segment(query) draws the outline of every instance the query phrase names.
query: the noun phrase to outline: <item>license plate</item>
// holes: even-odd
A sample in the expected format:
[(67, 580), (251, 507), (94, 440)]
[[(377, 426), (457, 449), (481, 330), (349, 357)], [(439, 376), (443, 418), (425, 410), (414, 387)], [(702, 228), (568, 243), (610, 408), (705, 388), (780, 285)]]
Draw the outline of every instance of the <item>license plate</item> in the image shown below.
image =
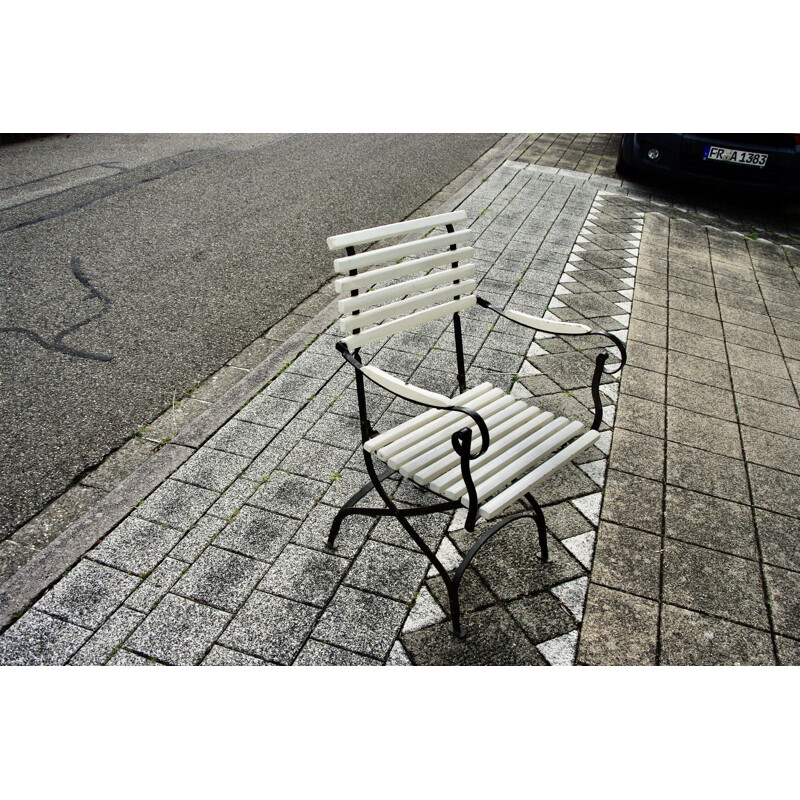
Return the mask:
[(767, 164), (768, 154), (732, 149), (723, 148), (716, 146), (706, 146), (703, 156), (703, 160), (713, 160), (760, 167), (764, 167)]

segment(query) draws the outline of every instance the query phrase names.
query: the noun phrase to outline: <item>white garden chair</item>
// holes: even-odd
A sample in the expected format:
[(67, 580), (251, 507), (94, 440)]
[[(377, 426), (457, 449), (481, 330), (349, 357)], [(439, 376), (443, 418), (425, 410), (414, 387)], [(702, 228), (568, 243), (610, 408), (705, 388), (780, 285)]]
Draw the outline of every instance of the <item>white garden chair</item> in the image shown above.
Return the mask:
[[(597, 441), (603, 412), (598, 388), (602, 374), (618, 372), (625, 363), (625, 347), (616, 336), (579, 324), (542, 319), (517, 310), (498, 308), (475, 294), (474, 265), (462, 262), (473, 255), (470, 230), (455, 231), (454, 224), (466, 220), (466, 212), (458, 211), (328, 237), (330, 251), (345, 249), (347, 255), (335, 259), (336, 280), (343, 338), (335, 347), (354, 368), (364, 456), (370, 481), (351, 497), (334, 518), (327, 545), (332, 551), (343, 519), (352, 513), (395, 517), (443, 578), (449, 597), (452, 632), (462, 637), (458, 592), (463, 574), (482, 545), (506, 524), (527, 515), (536, 521), (542, 561), (549, 560), (544, 513), (531, 492), (539, 484)], [(608, 337), (619, 350), (620, 363), (607, 370), (608, 351), (596, 356), (592, 387), (596, 415), (590, 428), (517, 399), (486, 381), (467, 391), (460, 314), (477, 305), (532, 330), (565, 337), (598, 334)], [(383, 369), (361, 362), (361, 347), (446, 316), (452, 316), (460, 394), (452, 398), (403, 381)], [(478, 539), (451, 576), (412, 525), (410, 517), (467, 507), (466, 530), (472, 532), (478, 519), (493, 520), (524, 499), (530, 508), (501, 518)], [(365, 378), (391, 393), (429, 410), (382, 433), (375, 432), (367, 416)], [(442, 502), (416, 507), (401, 507), (388, 494), (382, 482), (395, 472), (437, 495)], [(355, 248), (411, 234), (422, 237), (356, 253)], [(385, 505), (379, 508), (363, 508), (356, 505), (373, 488)], [(375, 456), (388, 467), (379, 474), (374, 462)], [(447, 233), (425, 235), (442, 226)]]

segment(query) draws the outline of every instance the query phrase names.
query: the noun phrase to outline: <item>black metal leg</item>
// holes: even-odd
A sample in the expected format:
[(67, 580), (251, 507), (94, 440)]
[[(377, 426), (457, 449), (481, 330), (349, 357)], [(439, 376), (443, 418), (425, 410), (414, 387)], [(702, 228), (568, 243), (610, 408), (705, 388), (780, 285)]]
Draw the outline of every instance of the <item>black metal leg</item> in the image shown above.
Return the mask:
[(537, 502), (530, 493), (526, 493), (525, 497), (531, 505), (533, 509), (538, 530), (540, 548), (542, 561), (549, 562), (549, 556), (546, 531), (546, 525), (543, 511)]
[[(373, 489), (375, 488), (375, 480), (372, 479), (366, 483), (355, 493), (351, 497), (342, 507), (334, 518), (325, 549), (331, 553), (334, 549), (334, 541), (339, 532), (343, 519), (350, 514), (360, 514), (373, 513), (376, 515), (392, 513), (387, 509), (358, 509), (354, 506)], [(396, 471), (388, 467), (386, 470), (379, 475), (374, 476), (379, 484)]]

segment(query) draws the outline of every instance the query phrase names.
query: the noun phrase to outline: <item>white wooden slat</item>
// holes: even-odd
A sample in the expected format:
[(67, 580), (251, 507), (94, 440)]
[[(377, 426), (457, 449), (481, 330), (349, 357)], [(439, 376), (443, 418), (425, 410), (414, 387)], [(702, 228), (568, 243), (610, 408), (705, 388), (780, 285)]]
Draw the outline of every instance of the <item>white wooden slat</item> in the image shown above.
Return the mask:
[(342, 340), (351, 351), (370, 343), (436, 319), (462, 311), (475, 305), (477, 300), (473, 294), (469, 296), (411, 314), (393, 321), (382, 324), (345, 338)]
[[(417, 450), (412, 460), (406, 460), (400, 470), (405, 477), (413, 477), (421, 485), (426, 485), (432, 480), (460, 463), (460, 458), (453, 448), (450, 438), (426, 451)], [(502, 447), (501, 440), (510, 432), (517, 429), (529, 419), (539, 414), (539, 409), (515, 401), (511, 405), (495, 410), (490, 416), (488, 408), (484, 419), (489, 430), (490, 450), (496, 450)], [(462, 425), (453, 430), (458, 430), (462, 427), (470, 427), (473, 431), (473, 453), (477, 452), (482, 443), (480, 436), (476, 434), (477, 425)], [(485, 458), (488, 452), (481, 458)], [(458, 471), (460, 477), (460, 465)]]
[(442, 234), (373, 250), (351, 256), (346, 256), (334, 260), (334, 270), (340, 274), (347, 274), (354, 269), (361, 269), (381, 263), (390, 262), (409, 256), (432, 250), (448, 247), (453, 244), (459, 244), (468, 241), (474, 237), (473, 233), (467, 230), (450, 233)]
[[(422, 413), (410, 420), (373, 437), (364, 444), (364, 449), (372, 453), (389, 443), (421, 427), (438, 418), (449, 415), (463, 417), (463, 414), (436, 409), (432, 409)], [(452, 404), (457, 405), (465, 405), (493, 389), (492, 384), (488, 382), (483, 382), (477, 386), (452, 398)]]
[(588, 333), (591, 329), (587, 326), (576, 323), (563, 322), (544, 319), (511, 309), (504, 309), (503, 314), (514, 321), (529, 327), (546, 332), (557, 334), (571, 334)]
[(493, 473), (480, 483), (475, 482), (475, 486), (480, 502), (502, 488), (529, 469), (539, 460), (578, 434), (584, 427), (581, 422), (575, 421), (570, 423), (522, 455), (516, 457), (500, 470)]
[[(423, 464), (437, 457), (433, 454), (441, 447), (445, 447), (445, 452), (453, 452), (451, 440), (452, 434), (464, 428), (473, 429), (473, 449), (476, 453), (481, 447), (480, 435), (476, 436), (477, 424), (470, 416), (460, 413), (461, 418), (455, 420), (426, 439), (400, 449), (388, 460), (382, 456), (382, 450), (379, 454), (392, 468), (399, 469), (410, 462), (422, 461)], [(499, 424), (496, 419), (500, 412), (514, 404), (514, 398), (507, 395), (501, 395), (497, 400), (481, 408), (478, 412), (491, 432), (492, 426)], [(408, 477), (417, 470), (404, 471), (400, 472)]]
[(355, 328), (364, 328), (370, 325), (429, 306), (452, 300), (457, 297), (471, 294), (475, 291), (476, 284), (474, 279), (457, 284), (450, 284), (422, 294), (418, 294), (370, 310), (356, 315), (348, 315), (340, 319), (340, 329), (345, 334), (351, 333)]
[(457, 262), (462, 262), (472, 257), (476, 251), (471, 246), (451, 251), (447, 251), (393, 265), (382, 267), (356, 275), (335, 279), (335, 291), (340, 294), (372, 287), (379, 283), (390, 281), (416, 273), (424, 273), (436, 267)]
[(444, 395), (421, 388), (412, 384), (408, 384), (380, 368), (367, 365), (362, 368), (362, 373), (371, 380), (392, 392), (414, 402), (441, 408), (451, 408), (452, 400)]
[[(601, 436), (598, 431), (590, 430), (585, 433), (521, 479), (513, 483), (507, 488), (479, 508), (479, 515), (486, 519), (491, 519), (536, 486), (540, 482), (568, 463), (578, 454), (593, 444)], [(462, 499), (465, 505), (470, 501)]]
[[(470, 471), (477, 491), (480, 485), (488, 481), (504, 469), (525, 457), (525, 455), (569, 425), (569, 419), (560, 416), (503, 451), (493, 455), (491, 459)], [(459, 470), (457, 474), (457, 480), (453, 481), (442, 492), (452, 499), (459, 499), (466, 490), (465, 485)], [(433, 485), (441, 485), (442, 481), (436, 481), (430, 485), (436, 491)], [(479, 495), (481, 498), (486, 495)]]
[[(461, 412), (455, 411), (427, 423), (418, 428), (398, 437), (378, 450), (377, 454), (385, 463), (394, 456), (420, 443), (426, 444), (439, 435), (439, 431), (449, 426), (454, 425), (463, 427), (471, 419)], [(504, 396), (504, 392), (498, 388), (493, 388), (474, 400), (469, 402), (468, 406), (482, 415), (485, 409)]]
[[(526, 446), (533, 446), (541, 437), (553, 431), (554, 413), (544, 412), (535, 407), (530, 407), (534, 413), (523, 412), (518, 420), (510, 420), (495, 431), (488, 451), (482, 456), (472, 461), (470, 467), (473, 475), (491, 462), (497, 462), (505, 452), (524, 441)], [(418, 475), (419, 480), (431, 481), (431, 488), (440, 493), (445, 491), (457, 483), (464, 486), (459, 458), (450, 458), (420, 471)], [(567, 419), (556, 420), (561, 427), (567, 424)], [(537, 431), (541, 432), (537, 439), (532, 438)]]
[(351, 313), (379, 303), (400, 298), (418, 291), (422, 291), (457, 280), (467, 280), (475, 274), (475, 264), (465, 264), (455, 268), (443, 269), (427, 275), (366, 292), (355, 296), (345, 297), (338, 301), (338, 309), (341, 314)]
[(329, 250), (343, 249), (349, 246), (356, 246), (391, 237), (415, 233), (446, 225), (462, 222), (467, 219), (467, 212), (463, 210), (374, 227), (328, 237), (327, 242)]

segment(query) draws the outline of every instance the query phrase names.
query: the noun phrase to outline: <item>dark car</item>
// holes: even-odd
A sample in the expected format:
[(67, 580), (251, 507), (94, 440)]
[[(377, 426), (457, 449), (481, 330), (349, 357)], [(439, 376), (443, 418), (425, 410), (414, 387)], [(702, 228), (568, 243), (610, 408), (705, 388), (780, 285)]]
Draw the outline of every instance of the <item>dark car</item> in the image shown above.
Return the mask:
[(758, 134), (628, 133), (623, 135), (617, 162), (617, 172), (624, 177), (632, 177), (637, 174), (702, 182), (719, 186), (762, 191), (773, 195), (800, 195), (800, 134)]

